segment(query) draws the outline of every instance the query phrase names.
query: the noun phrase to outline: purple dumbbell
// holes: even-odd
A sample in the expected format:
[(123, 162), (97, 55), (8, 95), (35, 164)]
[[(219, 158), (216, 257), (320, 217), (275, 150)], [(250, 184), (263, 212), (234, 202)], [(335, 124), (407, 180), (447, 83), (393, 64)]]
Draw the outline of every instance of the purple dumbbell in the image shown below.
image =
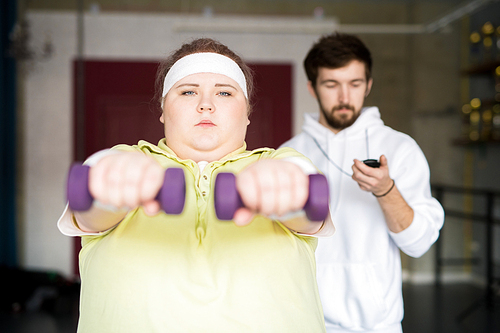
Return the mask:
[[(236, 179), (234, 173), (219, 173), (217, 176), (214, 189), (214, 202), (217, 218), (220, 220), (232, 220), (237, 209), (244, 206), (240, 196), (236, 188)], [(325, 176), (320, 174), (311, 174), (309, 177), (309, 194), (307, 202), (303, 208), (309, 220), (314, 221), (324, 221), (328, 215), (329, 209), (329, 189), (327, 180)]]
[[(156, 198), (159, 202), (161, 207), (166, 214), (179, 214), (183, 211), (186, 191), (184, 173), (181, 168), (167, 168), (165, 172), (164, 182)], [(71, 166), (68, 176), (67, 185), (67, 198), (69, 206), (73, 211), (85, 211), (91, 208), (94, 199), (88, 190), (88, 180), (90, 167), (79, 163), (76, 163)]]

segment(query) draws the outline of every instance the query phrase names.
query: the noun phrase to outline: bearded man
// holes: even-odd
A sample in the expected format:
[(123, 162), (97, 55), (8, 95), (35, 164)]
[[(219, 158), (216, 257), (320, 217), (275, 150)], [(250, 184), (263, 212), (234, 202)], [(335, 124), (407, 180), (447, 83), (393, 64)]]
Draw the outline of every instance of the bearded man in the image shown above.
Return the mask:
[(364, 102), (374, 84), (371, 75), (372, 61), (370, 51), (357, 36), (335, 33), (321, 38), (310, 50), (304, 62), (310, 94), (319, 102), (319, 116), (306, 114), (303, 131), (283, 145), (297, 150), (307, 156), (328, 177), (331, 197), (330, 210), (338, 232), (333, 237), (320, 239), (316, 252), (318, 285), (325, 318), (327, 332), (371, 332), (402, 333), (403, 305), (400, 250), (412, 257), (421, 257), (437, 239), (444, 222), (444, 211), (438, 201), (431, 196), (429, 166), (423, 153), (415, 141), (409, 136), (384, 125), (378, 107), (364, 107)]

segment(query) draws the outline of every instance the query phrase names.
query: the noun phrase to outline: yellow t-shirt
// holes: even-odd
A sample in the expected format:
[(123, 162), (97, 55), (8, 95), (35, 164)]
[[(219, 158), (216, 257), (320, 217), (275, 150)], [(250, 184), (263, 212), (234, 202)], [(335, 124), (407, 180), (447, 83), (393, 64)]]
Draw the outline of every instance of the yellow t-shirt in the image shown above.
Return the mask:
[(80, 257), (80, 269), (82, 284), (79, 327), (79, 333), (146, 332), (287, 332), (324, 332), (324, 320), (316, 284), (314, 251), (317, 243), (315, 238), (295, 234), (278, 222), (258, 215), (247, 227), (238, 227), (230, 221), (219, 221), (215, 215), (212, 191), (216, 174), (220, 172), (237, 172), (261, 158), (281, 158), (302, 155), (289, 148), (274, 150), (265, 148), (246, 152), (245, 147), (216, 162), (209, 163), (200, 174), (198, 165), (190, 160), (179, 160), (162, 140), (158, 146), (142, 141), (136, 146), (116, 146), (121, 150), (139, 150), (156, 158), (163, 167), (184, 167), (186, 179), (186, 200), (183, 213), (179, 215), (167, 215), (162, 213), (150, 218), (140, 208), (133, 210), (115, 228), (98, 236), (83, 236)]

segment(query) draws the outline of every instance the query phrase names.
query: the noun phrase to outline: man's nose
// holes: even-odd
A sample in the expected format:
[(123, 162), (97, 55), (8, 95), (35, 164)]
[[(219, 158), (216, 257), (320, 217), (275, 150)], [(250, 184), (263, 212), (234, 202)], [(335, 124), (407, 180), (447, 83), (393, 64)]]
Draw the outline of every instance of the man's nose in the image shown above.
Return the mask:
[(349, 104), (350, 94), (349, 87), (347, 86), (342, 86), (340, 90), (339, 97), (339, 102), (341, 102), (343, 104)]

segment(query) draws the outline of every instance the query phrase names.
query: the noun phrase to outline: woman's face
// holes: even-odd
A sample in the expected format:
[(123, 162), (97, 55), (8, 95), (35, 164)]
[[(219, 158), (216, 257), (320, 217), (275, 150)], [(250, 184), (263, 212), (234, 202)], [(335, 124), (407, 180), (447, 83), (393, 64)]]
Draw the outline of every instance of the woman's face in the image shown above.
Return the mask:
[(204, 73), (198, 73), (187, 76), (175, 83), (164, 99), (163, 112), (160, 120), (164, 125), (166, 144), (182, 159), (191, 159), (197, 162), (218, 160), (243, 145), (249, 120), (247, 113), (248, 107), (247, 100), (242, 90), (234, 80), (222, 74)]

